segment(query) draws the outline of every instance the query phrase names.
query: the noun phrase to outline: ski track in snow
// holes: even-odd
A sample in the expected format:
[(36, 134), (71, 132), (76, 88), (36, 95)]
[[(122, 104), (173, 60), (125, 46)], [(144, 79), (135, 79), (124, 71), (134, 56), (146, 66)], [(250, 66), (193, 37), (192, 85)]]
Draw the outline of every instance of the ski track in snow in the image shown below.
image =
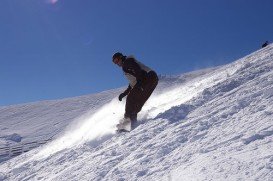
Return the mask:
[[(122, 89), (105, 92), (97, 95), (85, 96), (57, 101), (49, 101), (0, 108), (0, 122), (7, 120), (0, 128), (1, 132), (0, 138), (2, 142), (8, 141), (3, 137), (16, 133), (25, 139), (50, 137), (54, 138), (50, 143), (0, 164), (0, 180), (160, 180), (273, 180), (273, 105), (273, 46), (271, 45), (230, 64), (212, 69), (190, 73), (179, 76), (162, 77), (155, 93), (147, 103), (139, 116), (140, 123), (131, 133), (113, 134), (115, 122), (122, 117), (124, 104), (119, 103), (116, 97)], [(28, 125), (33, 129), (29, 131)]]

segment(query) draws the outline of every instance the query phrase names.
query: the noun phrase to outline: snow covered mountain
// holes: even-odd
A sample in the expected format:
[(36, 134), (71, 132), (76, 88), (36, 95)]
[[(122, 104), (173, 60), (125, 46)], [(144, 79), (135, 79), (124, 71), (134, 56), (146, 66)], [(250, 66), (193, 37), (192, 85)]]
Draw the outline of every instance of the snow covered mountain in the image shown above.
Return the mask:
[(139, 117), (140, 125), (129, 133), (115, 134), (114, 126), (123, 115), (124, 103), (118, 101), (117, 96), (124, 88), (107, 91), (97, 94), (53, 101), (48, 101), (4, 107), (0, 107), (0, 145), (25, 143), (35, 140), (51, 140), (46, 144), (9, 160), (0, 162), (0, 180), (187, 180), (273, 180), (273, 45), (268, 46), (230, 64), (209, 69), (197, 71), (177, 76), (162, 76), (156, 91), (144, 107)]

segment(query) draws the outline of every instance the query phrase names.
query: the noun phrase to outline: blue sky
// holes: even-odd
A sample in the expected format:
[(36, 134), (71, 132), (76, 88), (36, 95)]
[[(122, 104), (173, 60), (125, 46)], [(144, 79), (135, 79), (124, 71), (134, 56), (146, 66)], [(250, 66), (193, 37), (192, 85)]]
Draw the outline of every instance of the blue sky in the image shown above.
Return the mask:
[(57, 99), (95, 93), (127, 85), (127, 81), (119, 68), (112, 64), (111, 59), (113, 53), (120, 51), (128, 55), (132, 54), (137, 58), (161, 74), (177, 74), (203, 68), (229, 63), (250, 53), (260, 48), (261, 44), (267, 40), (273, 42), (273, 0), (177, 0), (92, 0), (0, 0), (0, 20), (1, 24), (0, 33), (0, 106), (44, 100)]

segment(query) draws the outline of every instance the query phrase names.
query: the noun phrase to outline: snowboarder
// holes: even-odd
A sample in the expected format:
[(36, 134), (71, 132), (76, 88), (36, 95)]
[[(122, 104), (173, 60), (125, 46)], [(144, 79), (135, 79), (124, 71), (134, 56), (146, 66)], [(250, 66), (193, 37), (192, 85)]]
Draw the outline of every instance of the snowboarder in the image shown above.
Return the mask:
[(131, 123), (136, 122), (137, 120), (137, 115), (141, 110), (143, 106), (150, 96), (156, 87), (158, 83), (158, 77), (155, 71), (154, 71), (140, 62), (136, 60), (133, 56), (124, 56), (122, 53), (118, 52), (113, 55), (112, 59), (113, 63), (121, 67), (123, 71), (129, 82), (128, 88), (122, 93), (118, 97), (120, 102), (126, 96), (127, 96), (124, 116), (123, 120), (121, 120), (119, 125), (117, 125), (118, 130), (125, 129), (121, 125), (124, 123), (130, 123), (129, 129), (128, 127), (124, 130), (131, 131)]

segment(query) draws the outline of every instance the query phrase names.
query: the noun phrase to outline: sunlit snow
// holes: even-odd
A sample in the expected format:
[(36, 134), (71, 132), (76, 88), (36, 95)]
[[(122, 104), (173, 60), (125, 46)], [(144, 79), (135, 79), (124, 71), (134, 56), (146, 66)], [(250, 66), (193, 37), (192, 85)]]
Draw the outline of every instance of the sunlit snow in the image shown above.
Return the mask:
[[(96, 94), (60, 100), (39, 102), (12, 106), (0, 107), (0, 141), (1, 145), (14, 144), (25, 144), (34, 140), (41, 140), (50, 139), (48, 143), (30, 151), (10, 159), (2, 160), (0, 167), (0, 180), (135, 180), (273, 180), (273, 105), (273, 45), (257, 51), (230, 64), (175, 76), (161, 76), (158, 87), (143, 108), (138, 117), (138, 126), (129, 133), (115, 134), (115, 125), (123, 117), (125, 101), (119, 102), (117, 97), (126, 87)], [(13, 139), (13, 135), (21, 139)]]

